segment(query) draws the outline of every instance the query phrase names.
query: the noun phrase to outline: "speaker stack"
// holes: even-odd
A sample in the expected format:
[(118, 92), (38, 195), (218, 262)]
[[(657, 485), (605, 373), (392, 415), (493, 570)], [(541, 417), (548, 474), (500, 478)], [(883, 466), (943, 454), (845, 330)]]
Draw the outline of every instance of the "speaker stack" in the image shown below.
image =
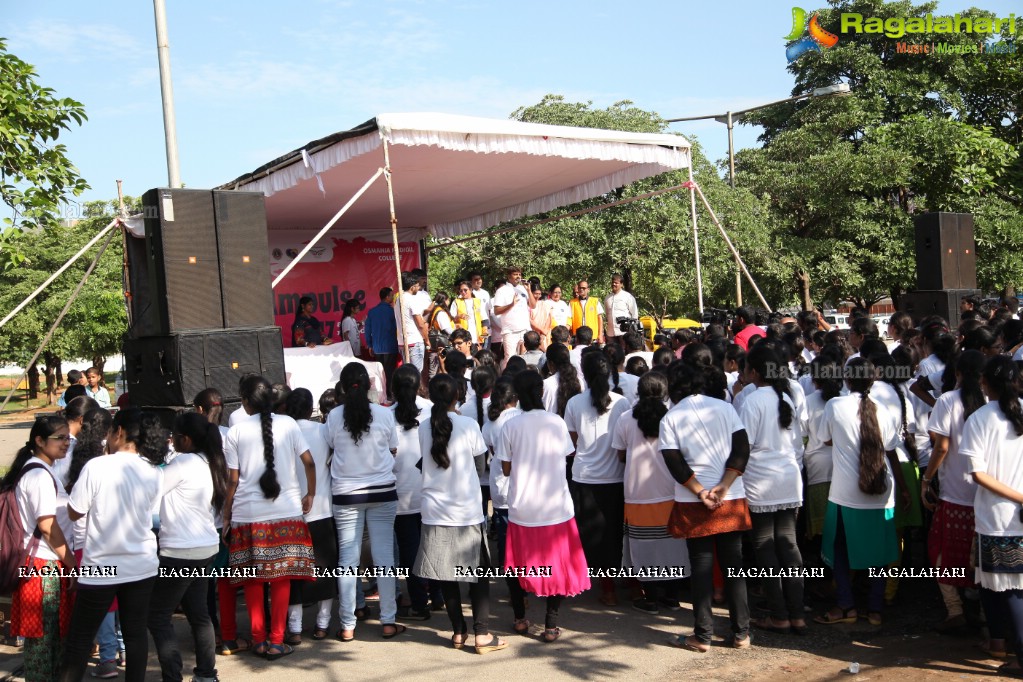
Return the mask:
[(223, 395), (226, 412), (237, 405), (239, 379), (247, 373), (259, 373), (273, 383), (284, 383), (285, 377), (281, 329), (274, 327), (264, 198), (261, 193), (183, 189), (152, 189), (143, 196), (145, 239), (129, 238), (127, 251), (132, 322), (124, 342), (125, 370), (130, 404), (141, 407), (176, 408), (190, 405), (197, 392), (214, 387)]
[(919, 324), (922, 319), (931, 315), (939, 315), (948, 321), (953, 329), (960, 324), (960, 302), (964, 297), (981, 295), (976, 286), (976, 263), (973, 214), (944, 213), (938, 212), (918, 215), (914, 218), (915, 232), (917, 289), (903, 294), (900, 300), (900, 309), (910, 314), (915, 325)]

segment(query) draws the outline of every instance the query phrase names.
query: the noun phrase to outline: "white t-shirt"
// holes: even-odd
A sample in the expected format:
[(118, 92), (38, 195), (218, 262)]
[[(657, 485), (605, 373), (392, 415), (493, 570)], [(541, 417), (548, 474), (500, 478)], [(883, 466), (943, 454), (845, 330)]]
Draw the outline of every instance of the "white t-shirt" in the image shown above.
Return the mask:
[(650, 351), (635, 351), (627, 354), (624, 358), (623, 363), (627, 366), (629, 360), (633, 357), (640, 357), (644, 359), (648, 367), (649, 368), (653, 366), (653, 358), (654, 352)]
[(160, 509), (160, 549), (194, 549), (219, 546), (219, 537), (216, 528), (212, 499), (214, 487), (209, 465), (205, 456), (198, 453), (178, 453), (173, 462), (164, 467), (161, 488), (162, 499)]
[(281, 492), (275, 500), (266, 498), (259, 484), (259, 480), (266, 471), (261, 419), (259, 414), (249, 415), (230, 428), (224, 443), (225, 457), (228, 470), (239, 470), (239, 479), (232, 507), (232, 521), (244, 523), (289, 519), (303, 516), (301, 500), (302, 495), (298, 477), (305, 475), (300, 456), (310, 449), (296, 421), (286, 415), (271, 414), (274, 452), (274, 467)]
[(605, 414), (598, 414), (592, 403), (591, 391), (588, 389), (582, 393), (570, 399), (566, 406), (564, 419), (569, 432), (577, 434), (576, 453), (572, 469), (573, 482), (585, 484), (602, 484), (623, 482), (624, 474), (624, 465), (612, 451), (611, 442), (613, 430), (622, 413), (629, 409), (629, 404), (621, 395), (610, 393), (611, 404)]
[(746, 384), (739, 392), (734, 395), (731, 403), (737, 413), (741, 413), (742, 406), (745, 401), (756, 389), (755, 384)]
[[(959, 454), (967, 459), (969, 472), (985, 472), (1003, 484), (1015, 490), (1023, 490), (1023, 438), (1016, 435), (1014, 429), (996, 402), (991, 402), (974, 412), (966, 422), (959, 448)], [(1023, 536), (1023, 524), (1020, 520), (1020, 504), (995, 494), (978, 484), (974, 504), (976, 533), (991, 536)]]
[(624, 412), (617, 421), (612, 438), (612, 447), (615, 451), (624, 450), (626, 454), (624, 473), (624, 499), (626, 503), (645, 504), (673, 501), (675, 482), (668, 469), (658, 445), (658, 437), (647, 438), (640, 429), (631, 409)]
[(413, 311), (417, 314), (419, 314), (425, 318), (427, 313), (433, 305), (433, 300), (429, 292), (424, 289), (420, 288), (413, 298)]
[[(750, 444), (750, 458), (742, 478), (750, 506), (762, 507), (798, 503), (802, 501), (802, 482), (800, 461), (801, 441), (797, 415), (793, 406), (793, 417), (790, 427), (783, 429), (778, 422), (779, 408), (778, 398), (773, 388), (765, 386), (754, 391), (743, 404), (739, 416), (746, 429)], [(792, 406), (792, 399), (783, 392), (783, 400)]]
[[(923, 377), (930, 377), (936, 373), (939, 375), (945, 370), (945, 364), (936, 355), (931, 354), (919, 363), (914, 380)], [(932, 382), (932, 395), (936, 400), (940, 393), (940, 388), (941, 384), (940, 380), (936, 384)]]
[(568, 303), (564, 299), (556, 301), (550, 300), (550, 308), (553, 326), (563, 326), (570, 327), (571, 311)]
[(398, 344), (406, 346), (405, 335), (407, 331), (407, 345), (415, 345), (424, 341), (421, 331), (415, 321), (414, 316), (423, 317), (423, 311), (419, 309), (416, 297), (403, 291), (396, 296), (394, 305)]
[(86, 540), (81, 565), (98, 570), (116, 566), (116, 576), (85, 575), (78, 580), (84, 585), (111, 585), (132, 582), (156, 576), (158, 572), (157, 539), (152, 530), (152, 510), (159, 500), (162, 472), (136, 453), (118, 452), (110, 455), (95, 457), (86, 463), (70, 495), (69, 507), (79, 513), (87, 515)]
[[(543, 385), (542, 402), (546, 410), (553, 413), (557, 414), (557, 393), (560, 386), (559, 375), (555, 373), (545, 379)], [(581, 391), (587, 390), (587, 385), (580, 372), (577, 368)]]
[[(305, 440), (315, 465), (316, 479), (316, 491), (309, 513), (305, 514), (305, 521), (310, 522), (332, 517), (331, 492), (331, 480), (329, 462), (331, 451), (330, 444), (327, 438), (327, 431), (325, 423), (308, 420), (298, 420), (297, 423)], [(307, 494), (307, 483), (304, 471), (304, 465), (299, 465), (298, 476), (302, 498)]]
[(812, 485), (829, 482), (832, 477), (832, 447), (824, 444), (824, 440), (821, 436), (821, 427), (826, 403), (820, 391), (815, 391), (806, 398), (808, 414), (807, 439), (803, 459), (806, 471), (808, 485)]
[[(421, 456), (418, 426), (408, 430), (397, 423), (397, 453), (394, 459), (393, 471), (396, 478), (396, 486), (398, 497), (398, 505), (397, 514), (402, 515), (419, 513), (421, 509), (422, 473), (416, 466)], [(418, 420), (421, 425), (429, 420), (432, 402), (417, 395), (414, 402), (420, 410)], [(392, 413), (397, 408), (396, 404), (391, 406)]]
[[(349, 340), (353, 354), (357, 357), (361, 354), (361, 339), (358, 324), (354, 317), (348, 316), (341, 321), (341, 336), (342, 340)], [(345, 339), (347, 333), (349, 338)]]
[(482, 306), (484, 310), (487, 310), (487, 305), (491, 302), (491, 297), (488, 291), (482, 288), (478, 289), (472, 289), (472, 295), (482, 301)]
[(962, 402), (961, 392), (957, 389), (941, 396), (937, 401), (931, 413), (928, 423), (928, 432), (949, 438), (948, 451), (938, 472), (940, 483), (940, 499), (963, 506), (973, 506), (976, 495), (977, 485), (970, 472), (968, 459), (960, 454), (960, 442), (963, 434), (964, 422), (964, 410)]
[(611, 294), (605, 298), (604, 307), (606, 327), (605, 331), (607, 336), (615, 337), (623, 335), (617, 321), (617, 317), (639, 318), (638, 308), (634, 296), (623, 289), (616, 294)]
[[(38, 457), (31, 457), (26, 464), (40, 464), (44, 468), (35, 468), (23, 474), (15, 490), (15, 497), (18, 505), (22, 526), (25, 531), (22, 548), (28, 548), (40, 517), (54, 516), (65, 537), (69, 549), (73, 550), (73, 528), (67, 512), (68, 495), (61, 486), (55, 484), (55, 477), (50, 466)], [(41, 537), (35, 555), (38, 559), (59, 561), (59, 558), (45, 538)]]
[(638, 401), (638, 387), (639, 377), (627, 373), (623, 371), (618, 372), (619, 387), (622, 391), (622, 395), (624, 396), (631, 407), (634, 407)]
[(368, 432), (363, 433), (357, 445), (352, 436), (344, 427), (344, 405), (340, 405), (331, 411), (327, 421), (328, 439), (334, 450), (331, 466), (332, 495), (347, 494), (370, 487), (393, 485), (396, 480), (394, 472), (395, 458), (390, 451), (398, 448), (398, 435), (397, 426), (391, 409), (370, 403), (371, 419)]
[(422, 501), (421, 505), (422, 523), (426, 525), (460, 527), (476, 525), (484, 522), (480, 481), (474, 458), (478, 456), (486, 457), (487, 449), (478, 424), (473, 420), (455, 413), (448, 412), (453, 427), (447, 449), (450, 465), (445, 469), (439, 467), (430, 453), (432, 442), (432, 427), (429, 419), (422, 420), (419, 429), (419, 438), (423, 464)]
[[(886, 492), (879, 495), (868, 495), (859, 489), (860, 437), (860, 422), (859, 415), (860, 395), (855, 393), (848, 396), (841, 396), (828, 401), (821, 424), (820, 436), (823, 441), (832, 440), (833, 473), (828, 500), (842, 506), (857, 509), (882, 509), (895, 507), (895, 490), (893, 472), (885, 456)], [(885, 452), (895, 450), (899, 442), (900, 420), (898, 415), (889, 410), (875, 398), (872, 391), (868, 399), (874, 402), (883, 445)]]
[(502, 333), (518, 333), (530, 330), (528, 296), (525, 289), (521, 284), (513, 287), (510, 283), (506, 283), (495, 292), (493, 301), (495, 308), (513, 304), (512, 308), (502, 313), (500, 322)]
[(557, 525), (575, 517), (566, 475), (566, 458), (574, 449), (564, 420), (550, 412), (533, 409), (511, 418), (504, 424), (496, 443), (495, 451), (497, 460), (511, 462), (508, 490), (509, 521), (521, 526), (534, 527)]
[[(725, 401), (701, 395), (692, 395), (684, 399), (668, 411), (661, 423), (658, 447), (661, 451), (673, 449), (680, 450), (684, 459), (700, 482), (708, 489), (716, 485), (722, 478), (725, 472), (725, 464), (731, 453), (733, 433), (745, 429), (734, 409)], [(731, 485), (724, 499), (729, 500), (746, 498), (743, 476), (739, 476)], [(674, 490), (674, 499), (679, 502), (700, 502), (699, 498), (677, 481)]]
[[(900, 462), (908, 463), (910, 459), (906, 449), (902, 421), (902, 403), (895, 388), (889, 384), (881, 381), (875, 381), (871, 390), (871, 395), (887, 409), (898, 417), (898, 444), (896, 451)], [(905, 400), (907, 427), (912, 437), (916, 430), (916, 418), (912, 402), (906, 395), (903, 387), (903, 396)]]
[[(508, 509), (508, 498), (509, 478), (504, 475), (500, 461), (491, 461), (489, 467), (489, 484), (491, 496), (491, 501), (495, 509)], [(487, 421), (482, 429), (484, 440), (492, 454), (496, 454), (497, 445), (500, 441), (503, 426), (512, 418), (523, 413), (517, 406), (505, 410), (501, 413), (496, 421)]]
[(69, 470), (77, 440), (76, 436), (70, 436), (69, 446), (65, 457), (55, 461), (53, 465), (50, 469), (59, 482), (61, 487), (66, 486), (68, 479)]

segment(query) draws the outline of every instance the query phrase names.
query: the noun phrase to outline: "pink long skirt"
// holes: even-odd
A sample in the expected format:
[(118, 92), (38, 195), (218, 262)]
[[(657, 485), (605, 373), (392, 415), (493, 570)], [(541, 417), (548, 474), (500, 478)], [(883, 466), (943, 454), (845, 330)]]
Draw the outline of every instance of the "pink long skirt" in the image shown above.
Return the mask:
[(575, 521), (573, 517), (565, 522), (550, 526), (528, 527), (509, 522), (507, 534), (505, 568), (521, 571), (534, 568), (533, 575), (519, 575), (519, 582), (523, 589), (540, 597), (557, 595), (572, 596), (582, 593), (590, 588), (588, 568)]

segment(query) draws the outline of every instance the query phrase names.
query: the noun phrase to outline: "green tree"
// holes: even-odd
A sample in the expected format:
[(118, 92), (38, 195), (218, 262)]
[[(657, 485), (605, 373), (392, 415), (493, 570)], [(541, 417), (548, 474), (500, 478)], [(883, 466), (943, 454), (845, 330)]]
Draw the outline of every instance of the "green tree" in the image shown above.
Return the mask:
[(70, 129), (72, 122), (81, 125), (86, 118), (82, 104), (70, 98), (59, 98), (52, 89), (39, 86), (34, 68), (7, 51), (6, 41), (0, 38), (0, 197), (11, 210), (11, 215), (4, 218), (0, 234), (0, 268), (7, 269), (19, 263), (23, 259), (21, 237), (27, 232), (55, 225), (59, 219), (60, 210), (68, 195), (79, 196), (88, 186), (66, 156), (66, 146), (55, 143), (62, 131)]

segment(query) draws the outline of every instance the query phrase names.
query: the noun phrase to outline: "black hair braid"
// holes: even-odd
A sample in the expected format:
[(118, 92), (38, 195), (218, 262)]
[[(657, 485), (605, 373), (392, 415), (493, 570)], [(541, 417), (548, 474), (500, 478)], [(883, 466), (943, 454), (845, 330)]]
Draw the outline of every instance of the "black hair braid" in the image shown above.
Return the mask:
[(911, 461), (917, 461), (918, 455), (918, 450), (916, 444), (915, 437), (910, 433), (907, 412), (907, 399), (900, 385), (896, 383), (892, 384), (899, 398), (901, 410), (901, 415), (902, 433), (906, 451)]
[(345, 365), (341, 372), (339, 384), (343, 386), (345, 397), (343, 416), (344, 429), (349, 432), (355, 444), (359, 444), (361, 437), (369, 431), (372, 420), (372, 414), (368, 394), (370, 382), (367, 370), (363, 365), (354, 362)]
[(660, 422), (668, 410), (664, 402), (668, 394), (668, 381), (665, 375), (658, 373), (647, 373), (640, 379), (638, 388), (639, 399), (632, 413), (640, 430), (646, 438), (650, 439), (659, 437)]
[(962, 352), (956, 369), (960, 378), (959, 386), (960, 396), (964, 412), (964, 420), (969, 418), (974, 412), (986, 404), (986, 399), (983, 392), (980, 381), (986, 359), (980, 351), (971, 350)]
[(991, 392), (998, 396), (998, 406), (1002, 412), (1012, 425), (1016, 436), (1023, 436), (1023, 410), (1020, 405), (1017, 385), (1020, 373), (1015, 363), (1007, 356), (997, 356), (989, 359), (983, 374), (985, 380)]
[(267, 406), (259, 412), (263, 445), (263, 452), (266, 469), (258, 481), (265, 498), (276, 500), (282, 490), (275, 470), (272, 414), (270, 408)]
[(449, 415), (448, 411), (457, 398), (457, 385), (453, 377), (445, 374), (438, 374), (429, 382), (429, 393), (432, 403), (430, 421), (432, 441), (430, 451), (432, 457), (437, 466), (446, 470), (450, 465), (450, 458), (448, 452), (448, 447), (453, 430), (453, 423)]
[(416, 399), (421, 380), (420, 373), (414, 365), (409, 364), (401, 366), (394, 371), (391, 382), (392, 390), (395, 400), (395, 419), (406, 432), (420, 426), (419, 417), (421, 409), (416, 403)]
[(611, 404), (609, 379), (610, 375), (610, 363), (603, 353), (592, 352), (583, 354), (582, 361), (582, 367), (584, 376), (591, 394), (591, 403), (599, 415), (607, 413)]
[(164, 465), (169, 449), (168, 442), (169, 434), (158, 415), (150, 412), (143, 412), (139, 425), (139, 437), (135, 443), (138, 453), (154, 466)]

